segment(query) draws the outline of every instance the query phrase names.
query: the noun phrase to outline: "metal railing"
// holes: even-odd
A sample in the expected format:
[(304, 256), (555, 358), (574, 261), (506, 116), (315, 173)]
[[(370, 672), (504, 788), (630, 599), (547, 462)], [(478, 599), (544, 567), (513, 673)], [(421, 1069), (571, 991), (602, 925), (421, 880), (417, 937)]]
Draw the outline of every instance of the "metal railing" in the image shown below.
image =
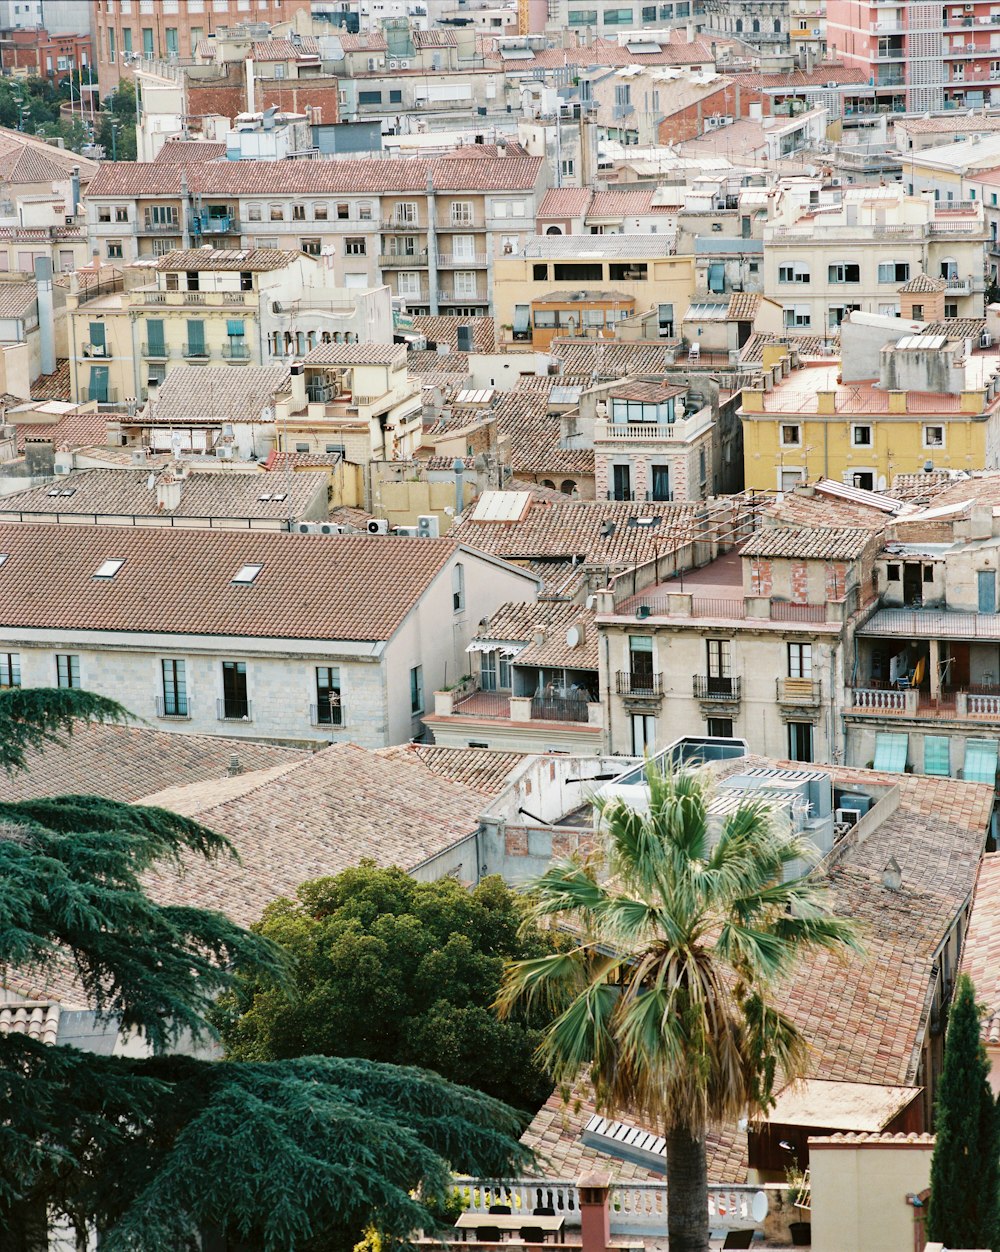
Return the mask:
[(162, 360), (169, 359), (173, 353), (173, 349), (163, 344), (156, 345), (144, 344), (141, 348), (141, 353), (144, 358), (158, 360)]
[(192, 709), (191, 700), (186, 696), (179, 695), (169, 700), (162, 696), (155, 696), (156, 716), (160, 718), (176, 719), (181, 720), (190, 719), (192, 715)]
[(197, 345), (185, 344), (182, 353), (185, 358), (206, 359), (211, 355), (206, 345), (202, 344)]
[(424, 250), (412, 254), (388, 253), (380, 254), (378, 260), (379, 267), (383, 269), (394, 268), (406, 269), (411, 268), (424, 268), (428, 266), (429, 253)]
[(619, 695), (650, 698), (662, 696), (663, 692), (663, 675), (659, 673), (636, 674), (629, 671), (618, 671), (616, 677), (616, 691)]
[(693, 675), (693, 693), (698, 699), (725, 702), (737, 702), (741, 699), (742, 689), (742, 681), (740, 676), (719, 677), (702, 675)]
[(252, 702), (248, 699), (232, 699), (218, 698), (217, 703), (217, 720), (224, 721), (233, 721), (248, 722), (252, 721)]
[(344, 724), (344, 710), (341, 704), (332, 705), (327, 701), (326, 703), (310, 705), (310, 723), (314, 726), (328, 726), (332, 728), (342, 728)]
[(477, 691), (452, 707), (453, 715), (493, 719), (510, 717), (510, 692)]
[(484, 268), (488, 266), (489, 260), (487, 254), (478, 254), (464, 257), (438, 253), (436, 260), (438, 268), (447, 269)]
[(710, 617), (740, 620), (744, 619), (746, 615), (745, 601), (741, 598), (692, 597), (691, 604), (691, 616), (696, 617)]
[(536, 696), (531, 699), (531, 720), (543, 720), (587, 722), (589, 717), (588, 707), (589, 693), (582, 692), (577, 696)]
[(821, 623), (827, 621), (827, 609), (825, 604), (801, 604), (772, 600), (770, 604), (770, 619), (776, 621), (799, 621)]
[(146, 234), (157, 234), (180, 235), (182, 231), (179, 221), (163, 222), (153, 221), (147, 217), (140, 226), (137, 222), (137, 233)]
[(224, 359), (239, 360), (249, 360), (251, 355), (250, 348), (245, 344), (230, 342), (222, 345), (222, 355)]

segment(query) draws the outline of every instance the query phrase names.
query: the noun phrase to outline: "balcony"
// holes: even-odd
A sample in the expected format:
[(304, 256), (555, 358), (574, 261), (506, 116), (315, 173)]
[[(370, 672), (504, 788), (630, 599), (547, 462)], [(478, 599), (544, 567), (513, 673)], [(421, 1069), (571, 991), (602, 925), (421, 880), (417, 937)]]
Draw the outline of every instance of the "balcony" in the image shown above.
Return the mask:
[(161, 696), (156, 696), (155, 701), (156, 716), (161, 719), (178, 720), (190, 720), (192, 713), (192, 707), (190, 699), (185, 696), (178, 696), (168, 700)]
[(344, 725), (344, 710), (342, 704), (326, 702), (322, 704), (310, 704), (310, 724), (315, 727), (328, 727), (332, 729), (341, 729)]
[(489, 257), (485, 254), (476, 254), (469, 256), (459, 256), (437, 253), (437, 268), (442, 269), (465, 269), (486, 268), (489, 263)]
[(380, 220), (380, 230), (396, 233), (413, 233), (427, 230), (426, 224), (415, 220), (400, 219), (395, 217)]
[(184, 345), (182, 351), (182, 355), (187, 359), (201, 360), (210, 358), (211, 353), (204, 343), (193, 344), (189, 343)]
[(488, 304), (488, 297), (483, 293), (476, 292), (469, 294), (463, 294), (445, 291), (439, 293), (439, 304), (446, 305)]
[(248, 699), (242, 698), (217, 699), (217, 720), (235, 722), (252, 722), (252, 704)]
[(166, 235), (178, 236), (183, 232), (178, 220), (163, 222), (155, 221), (147, 217), (141, 224), (137, 223), (136, 228), (136, 234), (161, 236)]
[(539, 720), (588, 723), (589, 719), (589, 704), (586, 691), (580, 691), (578, 695), (564, 696), (535, 696), (531, 698), (530, 714), (532, 720)]
[(945, 291), (946, 295), (950, 295), (967, 296), (972, 294), (973, 286), (973, 281), (970, 277), (964, 278), (955, 277), (946, 279), (946, 287)]
[(141, 354), (145, 359), (160, 361), (169, 359), (173, 353), (173, 349), (163, 344), (147, 344), (141, 346)]
[(401, 269), (428, 268), (429, 253), (425, 250), (415, 252), (411, 254), (388, 253), (379, 255), (378, 264), (381, 269)]
[(817, 707), (821, 702), (822, 690), (821, 681), (808, 678), (799, 678), (779, 677), (776, 681), (776, 691), (778, 703), (800, 707)]
[(250, 361), (251, 353), (250, 349), (245, 343), (229, 342), (222, 345), (222, 355), (224, 359), (242, 362)]
[(246, 293), (240, 291), (217, 291), (211, 292), (152, 290), (134, 290), (129, 293), (129, 300), (134, 305), (165, 307), (224, 307), (230, 305), (246, 306)]
[(232, 215), (219, 216), (195, 215), (191, 224), (192, 235), (196, 236), (204, 235), (238, 234), (241, 230), (241, 225), (238, 219)]
[(435, 229), (439, 232), (450, 232), (485, 231), (486, 227), (485, 220), (480, 219), (466, 220), (455, 220), (447, 219), (436, 224)]
[(627, 698), (650, 700), (658, 700), (662, 698), (663, 692), (663, 675), (659, 673), (634, 673), (630, 671), (618, 671), (616, 675), (616, 693)]
[(740, 676), (722, 677), (699, 675), (693, 675), (693, 694), (700, 700), (732, 704), (740, 702), (741, 696), (742, 681)]

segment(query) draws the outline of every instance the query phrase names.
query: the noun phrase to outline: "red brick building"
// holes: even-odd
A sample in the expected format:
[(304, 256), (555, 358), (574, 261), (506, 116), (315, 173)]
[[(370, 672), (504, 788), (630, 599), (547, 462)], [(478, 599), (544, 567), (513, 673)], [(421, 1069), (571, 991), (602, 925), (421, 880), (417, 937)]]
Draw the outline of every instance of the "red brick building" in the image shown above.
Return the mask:
[[(51, 35), (45, 29), (11, 29), (0, 35), (0, 68), (6, 73), (23, 73), (56, 81), (75, 70), (94, 65), (94, 49), (90, 33)], [(98, 79), (95, 67), (95, 85)]]

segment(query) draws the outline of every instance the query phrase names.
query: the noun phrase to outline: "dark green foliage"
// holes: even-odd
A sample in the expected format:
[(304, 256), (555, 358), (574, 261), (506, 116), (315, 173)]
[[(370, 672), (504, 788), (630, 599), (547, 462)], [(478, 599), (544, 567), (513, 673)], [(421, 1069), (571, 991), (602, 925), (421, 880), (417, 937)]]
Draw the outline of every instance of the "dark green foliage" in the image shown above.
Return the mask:
[(295, 980), (291, 993), (265, 976), (245, 981), (227, 1002), (222, 1034), (230, 1055), (243, 1060), (281, 1059), (309, 1054), (351, 1056), (423, 1066), (527, 1110), (545, 1101), (551, 1085), (533, 1056), (548, 1018), (540, 1011), (500, 1022), (492, 1009), (507, 961), (542, 956), (552, 950), (552, 942), (535, 927), (524, 928), (520, 899), (498, 878), (488, 878), (470, 893), (452, 878), (421, 884), (401, 871), (364, 863), (337, 876), (302, 885), (295, 901), (280, 900), (267, 909), (260, 931), (295, 958)]
[(949, 1014), (943, 1066), (936, 1099), (936, 1141), (931, 1170), (931, 1195), (926, 1224), (927, 1238), (955, 1248), (1000, 1249), (1000, 1231), (998, 1227), (998, 1190), (1000, 1186), (1000, 1132), (997, 1109), (989, 1084), (990, 1065), (980, 1035), (980, 1014), (969, 977), (960, 976)]
[(115, 702), (79, 689), (8, 688), (0, 690), (0, 772), (14, 773), (25, 768), (27, 751), (43, 749), (47, 744), (61, 742), (61, 736), (70, 733), (75, 720), (86, 719), (103, 722), (124, 721), (128, 714)]
[[(139, 1060), (101, 1055), (0, 1035), (0, 1248), (23, 1252), (42, 1246), (38, 1215), (47, 1208), (99, 1229), (106, 1252), (193, 1252), (202, 1227), (245, 1242), (256, 1252), (334, 1252), (351, 1248), (368, 1227), (401, 1239), (418, 1226), (434, 1229), (453, 1169), (502, 1177), (528, 1162), (517, 1140), (519, 1116), (498, 1102), (422, 1071), (367, 1060), (315, 1058), (247, 1063), (158, 1055)], [(266, 935), (246, 932), (215, 912), (156, 904), (144, 892), (144, 877), (160, 863), (233, 855), (228, 842), (196, 823), (163, 810), (124, 805), (97, 797), (73, 796), (0, 804), (0, 965), (40, 988), (74, 974), (93, 1008), (113, 1023), (139, 1030), (158, 1052), (179, 1038), (206, 1035), (205, 1015), (217, 995), (250, 976), (282, 994), (288, 958)], [(0, 761), (10, 772), (24, 761), (24, 753), (71, 731), (74, 716), (124, 717), (118, 705), (75, 691), (0, 692)]]
[(136, 107), (134, 86), (128, 81), (122, 81), (114, 93), (108, 96), (104, 103), (97, 139), (104, 149), (106, 158), (121, 161), (134, 161), (136, 157)]

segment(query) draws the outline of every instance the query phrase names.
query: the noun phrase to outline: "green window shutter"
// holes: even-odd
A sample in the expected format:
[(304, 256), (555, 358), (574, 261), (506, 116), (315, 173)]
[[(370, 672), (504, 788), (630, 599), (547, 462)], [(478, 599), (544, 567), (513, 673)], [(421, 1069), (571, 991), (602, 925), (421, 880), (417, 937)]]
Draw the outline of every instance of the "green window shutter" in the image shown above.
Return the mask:
[(160, 319), (147, 319), (147, 340), (149, 351), (155, 355), (162, 355), (164, 347), (164, 322)]
[(987, 783), (991, 785), (995, 785), (998, 759), (998, 745), (996, 741), (969, 739), (966, 743), (963, 778), (968, 781)]
[(893, 773), (904, 773), (905, 769), (907, 753), (908, 735), (904, 733), (881, 732), (876, 734), (876, 743), (874, 765), (875, 770)]
[(89, 341), (91, 344), (102, 348), (106, 346), (106, 339), (105, 324), (101, 322), (89, 322)]
[(88, 399), (104, 403), (109, 402), (109, 365), (91, 365), (90, 370)]
[(949, 751), (950, 743), (947, 736), (924, 736), (924, 774), (946, 777), (950, 776), (950, 756)]
[(188, 320), (187, 324), (188, 342), (189, 351), (193, 353), (199, 353), (204, 352), (205, 339), (204, 336), (204, 322), (201, 320)]
[(240, 319), (227, 319), (227, 334), (231, 337), (242, 337), (244, 334), (244, 321)]

